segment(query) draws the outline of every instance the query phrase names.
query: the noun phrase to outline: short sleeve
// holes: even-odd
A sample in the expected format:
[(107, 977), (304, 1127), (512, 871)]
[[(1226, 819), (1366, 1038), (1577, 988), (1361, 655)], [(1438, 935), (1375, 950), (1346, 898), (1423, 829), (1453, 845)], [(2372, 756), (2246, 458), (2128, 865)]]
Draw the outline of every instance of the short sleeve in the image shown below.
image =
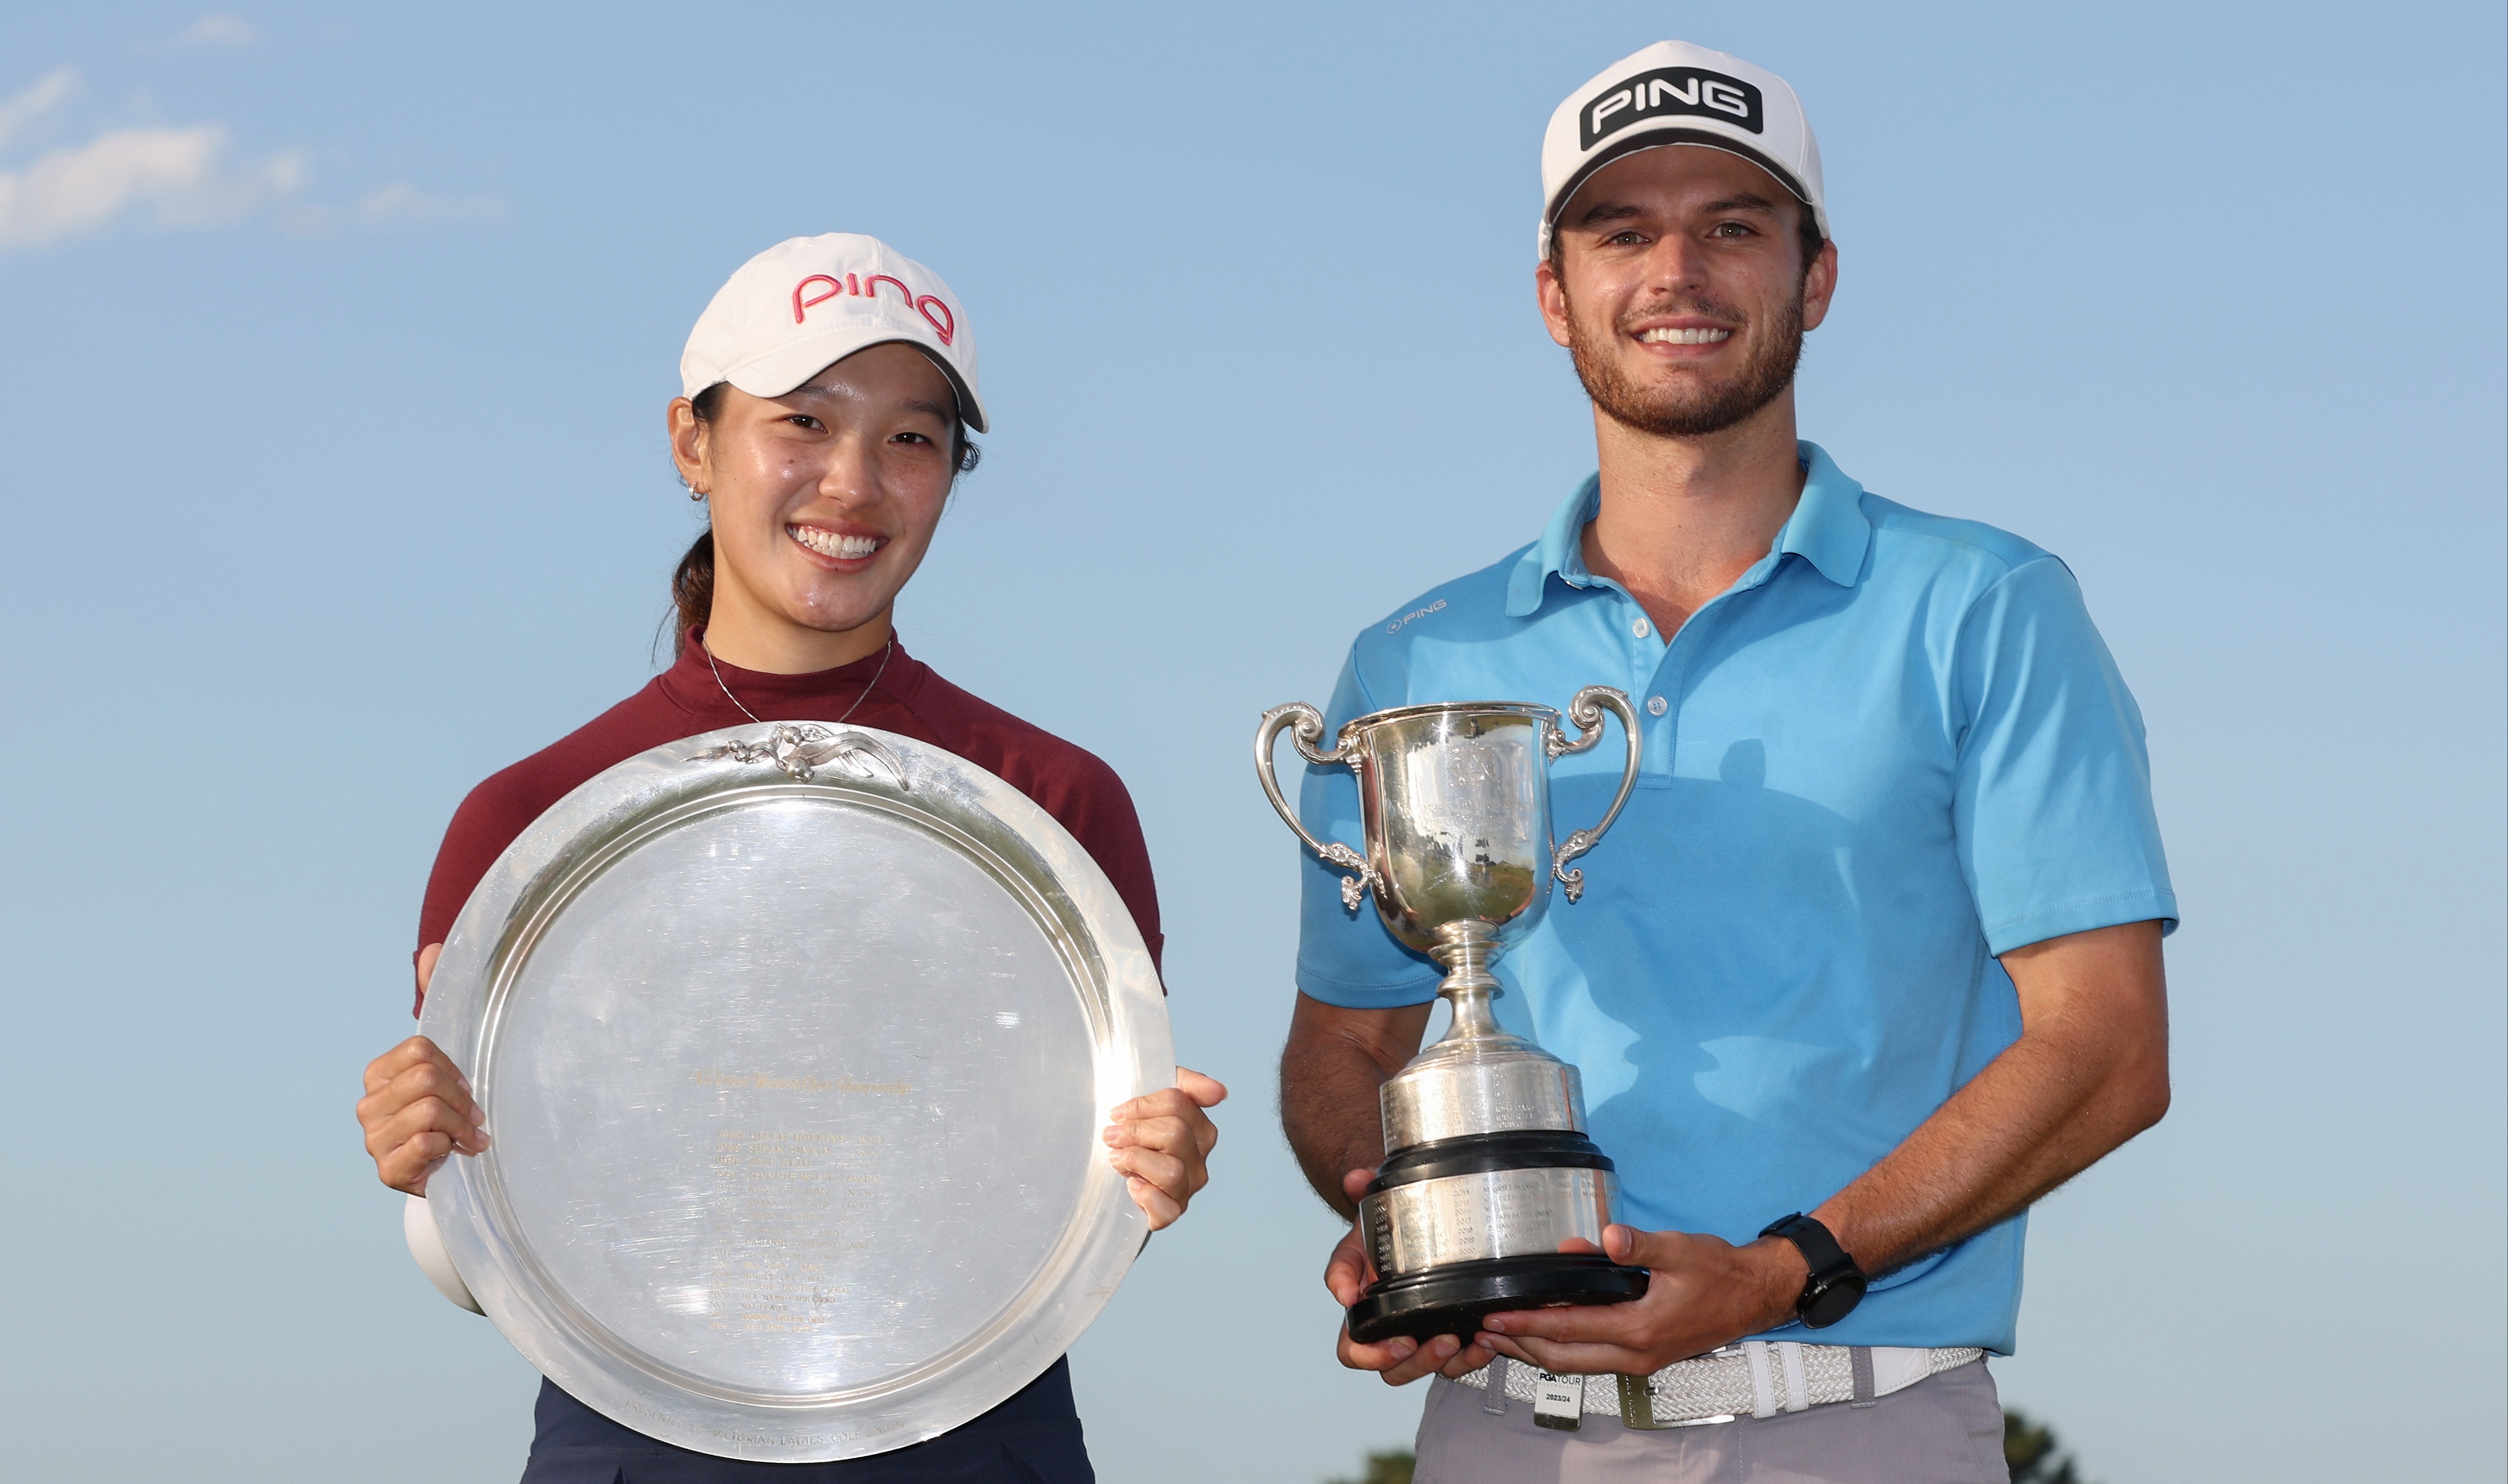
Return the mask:
[[(1343, 904), (1341, 882), (1346, 872), (1321, 860), (1301, 844), (1301, 925), (1296, 979), (1302, 993), (1332, 1005), (1361, 1009), (1394, 1008), (1430, 1001), (1443, 975), (1432, 961), (1404, 948), (1385, 928), (1373, 903), (1364, 899), (1355, 913)], [(1364, 850), (1355, 776), (1346, 766), (1309, 766), (1299, 790), (1299, 814), (1308, 830), (1318, 839)], [(1368, 694), (1353, 660), (1344, 670), (1327, 711), (1328, 737), (1350, 719), (1380, 707)]]
[(1960, 857), (1991, 953), (1998, 954), (2049, 938), (2130, 922), (2160, 920), (2172, 931), (2179, 917), (2156, 821), (2143, 720), (2066, 567), (2050, 556), (2017, 565), (1976, 598), (1962, 622), (1955, 658), (1955, 715), (1961, 719), (1954, 818)]

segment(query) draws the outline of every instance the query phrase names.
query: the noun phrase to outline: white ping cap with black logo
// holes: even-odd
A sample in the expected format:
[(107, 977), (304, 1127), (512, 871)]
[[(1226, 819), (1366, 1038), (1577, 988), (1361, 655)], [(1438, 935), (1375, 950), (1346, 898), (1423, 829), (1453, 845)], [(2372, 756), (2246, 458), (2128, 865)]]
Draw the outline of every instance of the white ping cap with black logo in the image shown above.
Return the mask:
[(692, 329), (681, 362), (683, 395), (691, 397), (723, 380), (752, 395), (766, 398), (783, 396), (830, 364), (869, 345), (891, 343), (910, 344), (934, 361), (953, 384), (964, 420), (977, 432), (989, 431), (977, 392), (976, 348), (962, 307), (939, 275), (874, 237), (849, 233), (784, 240), (750, 259), (718, 291)]
[(1679, 41), (1662, 41), (1631, 54), (1581, 86), (1554, 112), (1544, 138), (1541, 162), (1543, 199), (1537, 253), (1548, 256), (1554, 225), (1579, 188), (1610, 163), (1640, 150), (1678, 145), (1709, 147), (1731, 153), (1761, 167), (1809, 208), (1824, 238), (1828, 235), (1818, 146), (1797, 94), (1781, 77), (1726, 54)]

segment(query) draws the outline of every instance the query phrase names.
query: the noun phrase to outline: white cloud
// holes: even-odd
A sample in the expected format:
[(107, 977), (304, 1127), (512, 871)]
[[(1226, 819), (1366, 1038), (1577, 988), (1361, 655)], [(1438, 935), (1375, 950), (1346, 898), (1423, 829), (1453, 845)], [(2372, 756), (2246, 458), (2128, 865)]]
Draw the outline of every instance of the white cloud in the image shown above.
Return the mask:
[(0, 104), (0, 148), (4, 148), (21, 127), (59, 104), (75, 90), (80, 76), (75, 68), (64, 66), (55, 70), (18, 94)]
[[(405, 181), (391, 181), (365, 192), (352, 206), (307, 202), (308, 152), (295, 148), (257, 161), (234, 159), (224, 125), (205, 123), (183, 127), (124, 127), (98, 134), (82, 144), (53, 149), (15, 168), (0, 169), (0, 251), (48, 244), (133, 221), (164, 230), (227, 226), (265, 211), (280, 229), (320, 235), (350, 225), (381, 229), (444, 222), (500, 220), (504, 207), (496, 197), (435, 197)], [(63, 65), (0, 104), (0, 151), (4, 151), (29, 125), (56, 110), (81, 85), (77, 69)], [(250, 27), (229, 16), (211, 15), (185, 33), (232, 45), (251, 38)]]
[(208, 227), (232, 222), (301, 189), (307, 176), (304, 153), (295, 150), (237, 168), (226, 163), (226, 129), (215, 124), (183, 128), (146, 127), (111, 130), (83, 145), (49, 152), (19, 171), (0, 172), (0, 248), (36, 245), (105, 228), (129, 211), (143, 210), (161, 227)]
[(245, 46), (257, 41), (257, 30), (248, 22), (229, 13), (212, 13), (203, 17), (175, 37), (172, 45), (178, 48), (190, 48), (215, 46)]
[(369, 193), (358, 202), (357, 213), (369, 225), (501, 219), (503, 209), (501, 201), (493, 198), (446, 198), (427, 195), (407, 182), (393, 181)]

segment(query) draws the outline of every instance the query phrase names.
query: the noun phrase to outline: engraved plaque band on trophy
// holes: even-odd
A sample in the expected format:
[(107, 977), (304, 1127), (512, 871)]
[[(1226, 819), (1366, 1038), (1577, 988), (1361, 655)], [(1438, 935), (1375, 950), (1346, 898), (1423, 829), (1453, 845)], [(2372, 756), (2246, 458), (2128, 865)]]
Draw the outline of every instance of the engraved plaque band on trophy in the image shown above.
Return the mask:
[(420, 1027), (469, 1075), (495, 1142), (435, 1170), (424, 1202), (461, 1285), (534, 1366), (590, 1407), (653, 1438), (720, 1456), (786, 1464), (852, 1459), (934, 1437), (989, 1410), (1053, 1364), (1107, 1303), (1149, 1229), (1097, 1136), (1115, 1104), (1172, 1084), (1174, 1068), (1161, 983), (1129, 911), (1086, 850), (1041, 808), (999, 778), (939, 747), (871, 728), (786, 722), (729, 729), (660, 746), (604, 772), (556, 804), (512, 844), (465, 904), (438, 961)]
[[(1552, 707), (1513, 703), (1461, 703), (1396, 707), (1350, 720), (1325, 749), (1323, 716), (1301, 702), (1267, 711), (1256, 734), (1257, 772), (1271, 803), (1310, 851), (1343, 870), (1342, 899), (1352, 913), (1369, 897), (1394, 938), (1449, 971), (1437, 991), (1453, 1006), (1450, 1032), (1383, 1084), (1380, 1094), (1385, 1159), (1359, 1204), (1359, 1227), (1378, 1277), (1348, 1313), (1349, 1335), (1360, 1342), (1472, 1332), (1484, 1316), (1502, 1310), (1627, 1301), (1646, 1292), (1647, 1271), (1614, 1264), (1600, 1250), (1604, 1227), (1617, 1218), (1614, 1167), (1587, 1135), (1578, 1071), (1498, 1027), (1490, 1001), (1501, 989), (1490, 966), (1544, 915), (1555, 880), (1572, 904), (1582, 895), (1583, 872), (1569, 863), (1590, 850), (1625, 806), (1641, 769), (1639, 718), (1622, 691), (1589, 685), (1569, 705), (1579, 735), (1567, 737)], [(1357, 778), (1365, 851), (1314, 838), (1302, 824), (1274, 776), (1272, 747), (1284, 729), (1309, 764), (1348, 766)], [(1553, 845), (1549, 805), (1549, 763), (1598, 743), (1606, 710), (1619, 718), (1627, 740), (1626, 769), (1602, 820)]]

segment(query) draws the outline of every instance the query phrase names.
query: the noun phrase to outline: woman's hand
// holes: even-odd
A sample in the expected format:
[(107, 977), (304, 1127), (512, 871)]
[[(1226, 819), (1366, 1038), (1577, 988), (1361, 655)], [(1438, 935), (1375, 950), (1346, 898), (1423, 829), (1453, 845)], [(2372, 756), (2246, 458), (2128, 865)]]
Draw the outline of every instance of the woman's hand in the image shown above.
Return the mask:
[[(369, 1064), (364, 1074), (364, 1095), (355, 1107), (368, 1153), (375, 1159), (380, 1179), (391, 1188), (424, 1197), (427, 1175), (453, 1152), (475, 1155), (487, 1149), (490, 1140), (467, 1082), (449, 1058), (428, 1037), (412, 1036)], [(417, 959), (418, 986), (423, 996), (442, 945), (427, 945)]]
[(1223, 1084), (1195, 1070), (1178, 1068), (1176, 1087), (1130, 1101), (1113, 1109), (1111, 1125), (1103, 1131), (1113, 1168), (1126, 1176), (1129, 1195), (1149, 1217), (1153, 1232), (1179, 1219), (1193, 1196), (1208, 1182), (1207, 1158), (1218, 1138), (1217, 1128), (1202, 1109), (1219, 1104), (1229, 1095)]
[(423, 1197), (429, 1173), (453, 1152), (476, 1155), (488, 1148), (489, 1139), (467, 1082), (448, 1057), (428, 1037), (412, 1036), (369, 1064), (364, 1074), (365, 1094), (355, 1110), (383, 1184)]

